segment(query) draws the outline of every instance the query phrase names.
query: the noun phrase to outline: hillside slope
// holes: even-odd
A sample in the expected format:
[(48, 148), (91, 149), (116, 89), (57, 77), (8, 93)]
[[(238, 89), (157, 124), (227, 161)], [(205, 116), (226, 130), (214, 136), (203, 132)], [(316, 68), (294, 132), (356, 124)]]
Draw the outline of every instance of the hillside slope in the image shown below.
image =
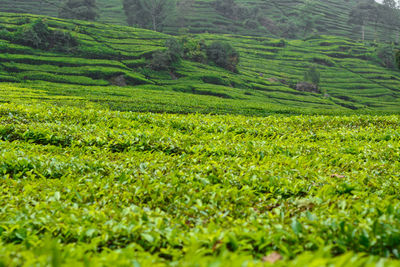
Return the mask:
[[(4, 82), (13, 82), (2, 87), (2, 100), (7, 101), (32, 90), (23, 98), (42, 99), (58, 102), (69, 98), (72, 104), (81, 99), (120, 110), (152, 111), (159, 112), (191, 112), (234, 113), (264, 115), (273, 112), (307, 113), (358, 112), (400, 112), (400, 73), (382, 67), (371, 59), (375, 48), (343, 38), (324, 36), (304, 41), (288, 41), (283, 48), (277, 39), (228, 35), (201, 34), (193, 37), (203, 39), (208, 43), (217, 40), (225, 40), (233, 44), (242, 55), (238, 75), (217, 67), (188, 61), (181, 62), (174, 73), (150, 71), (147, 67), (148, 59), (154, 51), (161, 50), (165, 42), (171, 36), (147, 30), (79, 21), (71, 21), (47, 17), (46, 21), (51, 27), (68, 31), (79, 39), (80, 48), (74, 55), (42, 51), (11, 43), (5, 40), (0, 41), (0, 80)], [(327, 95), (299, 91), (292, 89), (292, 85), (302, 80), (304, 72), (311, 64), (316, 64), (321, 74), (321, 86)], [(25, 23), (27, 16), (32, 21), (41, 17), (4, 13), (0, 13), (0, 26), (9, 31), (15, 31)], [(129, 86), (123, 87), (110, 86), (113, 80), (122, 75)]]
[[(178, 21), (174, 21), (164, 29), (166, 33), (176, 34), (182, 27), (186, 28), (193, 33), (216, 33), (267, 36), (274, 37), (277, 33), (273, 30), (283, 24), (284, 25), (288, 23), (287, 19), (295, 17), (302, 3), (303, 5), (306, 0), (235, 0), (239, 5), (253, 9), (257, 9), (267, 20), (256, 27), (251, 24), (247, 26), (245, 20), (234, 20), (223, 16), (214, 9), (214, 0), (192, 0), (179, 15), (183, 16)], [(354, 31), (354, 25), (349, 25), (348, 21), (351, 9), (357, 4), (357, 0), (317, 0), (317, 5), (306, 11), (312, 14), (318, 16), (315, 31), (320, 34), (324, 34), (349, 37), (357, 39), (361, 39), (361, 35), (360, 31)], [(27, 13), (52, 16), (56, 16), (63, 0), (41, 0), (39, 5), (35, 1), (27, 0), (0, 0), (0, 11), (4, 12)], [(116, 24), (121, 25), (127, 25), (126, 18), (122, 5), (123, 0), (97, 0), (100, 13), (98, 20), (99, 22)], [(385, 31), (383, 23), (374, 24), (371, 17), (367, 23), (365, 37), (367, 40), (388, 39), (381, 34)], [(400, 27), (392, 25), (393, 31), (393, 41), (396, 37), (395, 32), (400, 30)]]

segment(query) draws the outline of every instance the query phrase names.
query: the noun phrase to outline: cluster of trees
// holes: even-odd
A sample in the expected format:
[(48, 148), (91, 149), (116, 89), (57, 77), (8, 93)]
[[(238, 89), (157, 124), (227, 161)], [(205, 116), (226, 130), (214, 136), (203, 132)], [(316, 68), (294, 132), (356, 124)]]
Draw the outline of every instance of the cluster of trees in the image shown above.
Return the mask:
[(215, 0), (214, 5), (215, 10), (224, 16), (232, 19), (235, 20), (256, 19), (259, 14), (259, 8), (255, 7), (252, 8), (246, 7), (235, 2), (235, 0)]
[(254, 29), (257, 28), (261, 30), (259, 31), (266, 30), (277, 35), (288, 38), (305, 37), (315, 31), (316, 27), (321, 16), (316, 15), (311, 11), (316, 9), (317, 4), (317, 0), (308, 0), (300, 4), (295, 4), (291, 7), (290, 14), (281, 15), (279, 19), (272, 20), (263, 14), (262, 10), (270, 9), (272, 7), (279, 7), (279, 3), (274, 0), (263, 0), (256, 6), (252, 7), (248, 7), (234, 0), (215, 0), (214, 5), (216, 11), (223, 16), (241, 22), (246, 27)]
[[(317, 29), (320, 23), (321, 15), (316, 15), (317, 13), (312, 11), (317, 10), (318, 2), (314, 0), (308, 0), (301, 4), (294, 6), (291, 12), (291, 15), (283, 16), (279, 21), (279, 27), (280, 31), (279, 35), (286, 38), (303, 38), (308, 36), (317, 32)], [(266, 2), (270, 0), (264, 0)]]
[[(315, 0), (310, 0), (298, 6), (299, 11), (294, 16), (281, 20), (278, 24), (273, 21), (260, 12), (260, 7), (247, 7), (237, 3), (235, 0), (214, 0), (214, 7), (217, 12), (224, 16), (233, 20), (242, 22), (245, 27), (254, 29), (255, 28), (265, 29), (276, 34), (280, 34), (285, 37), (299, 37), (299, 33), (303, 37), (309, 34), (313, 29), (318, 18), (308, 11), (315, 5)], [(150, 29), (161, 32), (167, 23), (175, 23), (181, 25), (185, 24), (185, 14), (190, 10), (195, 0), (123, 0), (123, 8), (127, 18), (128, 25)], [(66, 0), (59, 11), (59, 16), (63, 18), (77, 19), (94, 20), (98, 17), (98, 9), (96, 5), (96, 0)], [(264, 0), (264, 5), (270, 5), (270, 0)]]
[[(263, 0), (257, 5), (252, 7), (244, 6), (241, 2), (234, 0), (213, 0), (214, 9), (223, 16), (242, 23), (247, 28), (265, 30), (286, 38), (303, 38), (318, 31), (322, 26), (320, 22), (321, 15), (317, 15), (319, 0), (308, 0), (300, 4), (295, 4), (287, 10), (273, 20), (265, 16), (261, 10), (273, 7), (279, 8), (279, 3), (275, 0)], [(167, 24), (174, 24), (185, 25), (185, 16), (192, 6), (195, 0), (123, 0), (123, 7), (129, 25), (150, 29), (157, 31), (162, 31)], [(361, 39), (365, 40), (365, 30), (367, 25), (372, 25), (375, 29), (375, 35), (379, 33), (382, 39), (392, 41), (395, 35), (399, 31), (400, 11), (400, 0), (383, 0), (383, 4), (378, 4), (373, 0), (358, 0), (358, 4), (354, 6), (349, 15), (348, 23), (353, 25), (353, 31), (360, 34)], [(63, 18), (94, 20), (98, 17), (98, 9), (96, 5), (96, 0), (66, 0), (59, 11), (59, 16)], [(375, 36), (375, 40), (379, 37)]]
[[(281, 15), (277, 14), (274, 20), (268, 18), (259, 10), (274, 8), (281, 9), (277, 0), (261, 0), (262, 4), (251, 8), (245, 6), (238, 1), (232, 0), (215, 0), (214, 3), (215, 10), (223, 16), (238, 21), (240, 21), (252, 28), (263, 27), (273, 33), (286, 38), (304, 38), (311, 34), (318, 32), (324, 27), (321, 22), (322, 15), (318, 12), (319, 0), (307, 0), (302, 3), (290, 5), (281, 12)], [(383, 0), (382, 4), (375, 3), (375, 0), (358, 0), (358, 2), (351, 11), (349, 15), (348, 23), (353, 26), (353, 31), (360, 34), (361, 39), (365, 40), (365, 29), (367, 25), (373, 25), (375, 33), (375, 39), (378, 39), (378, 32), (382, 40), (388, 41), (392, 41), (394, 36), (400, 29), (400, 19), (399, 14), (400, 4), (400, 0)]]
[[(149, 65), (153, 70), (172, 70), (177, 63), (183, 59), (209, 64), (213, 64), (233, 72), (237, 72), (237, 66), (239, 62), (239, 54), (229, 43), (223, 42), (217, 42), (207, 45), (204, 41), (195, 39), (188, 36), (184, 36), (178, 39), (174, 38), (167, 41), (165, 50), (156, 52), (152, 55), (152, 59)], [(29, 46), (37, 49), (57, 51), (70, 52), (78, 46), (78, 42), (70, 33), (62, 31), (50, 29), (44, 20), (39, 19), (31, 23), (28, 19), (21, 24), (25, 25), (15, 32), (8, 32), (6, 29), (0, 32), (3, 39), (7, 39), (16, 43)], [(131, 25), (135, 25), (156, 30), (161, 30), (165, 22), (169, 16), (173, 15), (176, 5), (175, 0), (124, 0), (124, 7)], [(74, 19), (78, 19), (95, 20), (98, 16), (96, 4), (96, 0), (67, 0), (60, 9), (60, 17)], [(186, 0), (187, 4), (194, 0)]]
[[(400, 8), (400, 1), (396, 0), (383, 0), (382, 4), (378, 4), (373, 0), (360, 0), (356, 6), (352, 9), (349, 15), (349, 24), (353, 25), (353, 31), (361, 33), (361, 39), (365, 41), (365, 29), (367, 25), (372, 25), (374, 29), (375, 34), (374, 38), (376, 39), (380, 38), (385, 41), (394, 41), (395, 32), (400, 31), (400, 13), (398, 9)], [(380, 30), (379, 34), (382, 36), (378, 36), (378, 25)]]
[(173, 71), (176, 65), (183, 59), (208, 64), (213, 64), (219, 67), (224, 68), (232, 72), (237, 72), (237, 66), (239, 62), (239, 54), (233, 46), (226, 42), (216, 41), (208, 45), (202, 40), (198, 40), (185, 36), (179, 39), (172, 38), (166, 41), (166, 50), (162, 51), (158, 51), (154, 53), (151, 61), (150, 66), (153, 70), (166, 70)]
[[(178, 6), (176, 0), (123, 0), (123, 8), (127, 17), (127, 21), (130, 26), (136, 26), (151, 29), (157, 31), (162, 31), (164, 25), (167, 20), (175, 15), (177, 6), (182, 7), (189, 1), (187, 0), (180, 1)], [(65, 1), (59, 10), (59, 18), (78, 19), (88, 20), (92, 21), (97, 19), (99, 15), (99, 11), (97, 7), (96, 0), (65, 0)]]

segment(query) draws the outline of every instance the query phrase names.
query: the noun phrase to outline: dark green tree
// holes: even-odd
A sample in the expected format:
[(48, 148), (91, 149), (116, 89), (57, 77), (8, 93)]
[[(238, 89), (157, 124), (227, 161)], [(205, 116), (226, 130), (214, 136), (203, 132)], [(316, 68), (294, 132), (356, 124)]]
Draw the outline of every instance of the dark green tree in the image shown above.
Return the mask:
[(124, 0), (123, 3), (123, 7), (125, 14), (127, 18), (127, 22), (129, 26), (136, 26), (144, 28), (148, 21), (148, 20), (143, 12), (143, 8), (142, 8), (140, 0)]
[(193, 7), (195, 0), (181, 0), (177, 1), (177, 14), (175, 22), (176, 24), (174, 25), (180, 29), (182, 29), (187, 26), (188, 22), (188, 18), (187, 16), (193, 9)]
[(315, 15), (312, 11), (312, 10), (316, 10), (317, 6), (318, 3), (314, 0), (308, 0), (303, 4), (299, 5), (298, 21), (298, 25), (299, 29), (304, 37), (305, 37), (314, 31), (316, 27), (317, 22), (320, 17), (319, 15)]
[(311, 65), (304, 74), (304, 81), (309, 82), (319, 87), (320, 81), (320, 73), (315, 65)]
[(239, 54), (231, 44), (230, 44), (226, 42), (216, 41), (211, 44), (211, 45), (207, 47), (207, 58), (218, 66), (226, 69), (233, 72), (237, 72), (237, 66), (239, 62)]
[(153, 53), (152, 58), (150, 65), (151, 69), (158, 71), (163, 70), (167, 70), (172, 71), (175, 69), (175, 65), (179, 63), (182, 59), (184, 51), (183, 52), (183, 47), (181, 42), (174, 38), (171, 38), (166, 41), (165, 46), (167, 49), (163, 51), (157, 51)]
[(124, 0), (123, 3), (123, 8), (127, 18), (127, 22), (129, 26), (136, 26), (144, 28), (146, 27), (148, 23), (148, 19), (143, 11), (143, 8), (140, 0)]
[(232, 18), (236, 12), (237, 5), (235, 1), (236, 0), (215, 0), (215, 3), (214, 3), (216, 11), (217, 11), (223, 16)]
[(59, 17), (61, 18), (76, 19), (88, 20), (93, 21), (94, 19), (95, 21), (98, 16), (98, 11), (96, 3), (96, 0), (66, 0), (64, 4), (62, 6), (59, 11)]
[(348, 23), (358, 26), (361, 28), (361, 33), (362, 39), (364, 42), (365, 38), (365, 27), (369, 21), (375, 22), (375, 26), (377, 23), (378, 13), (377, 6), (374, 0), (365, 0), (363, 1), (362, 1), (352, 9), (349, 15)]
[(397, 9), (398, 7), (397, 2), (394, 0), (384, 0), (383, 5), (379, 7), (379, 19), (383, 26), (382, 29), (382, 37), (383, 41), (393, 41), (395, 36), (395, 31), (398, 31), (399, 27), (399, 13)]
[(384, 67), (393, 69), (397, 67), (396, 60), (396, 54), (395, 47), (391, 44), (380, 44), (376, 49), (375, 55), (378, 62)]
[(174, 16), (176, 9), (176, 0), (124, 0), (123, 5), (125, 13), (127, 17), (128, 24), (131, 26), (137, 26), (154, 30), (155, 31), (161, 31), (163, 27), (166, 23), (168, 19)]

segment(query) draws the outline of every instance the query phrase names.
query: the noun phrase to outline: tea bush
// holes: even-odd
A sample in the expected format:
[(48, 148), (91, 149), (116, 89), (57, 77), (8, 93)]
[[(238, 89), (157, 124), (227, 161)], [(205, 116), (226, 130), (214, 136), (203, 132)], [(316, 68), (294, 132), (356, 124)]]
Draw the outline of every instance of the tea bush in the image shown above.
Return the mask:
[(237, 66), (239, 62), (239, 54), (234, 47), (230, 44), (226, 42), (217, 41), (210, 44), (207, 48), (207, 56), (209, 60), (213, 62), (218, 66), (224, 68), (233, 72), (237, 72)]
[[(223, 266), (266, 266), (274, 259), (275, 266), (353, 266), (355, 261), (360, 266), (399, 266), (398, 241), (400, 237), (400, 202), (398, 198), (400, 127), (399, 116), (271, 116), (263, 118), (226, 115), (221, 116), (193, 114), (183, 115), (108, 111), (89, 102), (78, 107), (48, 104), (44, 100), (17, 102), (0, 103), (0, 266), (46, 266), (55, 263), (59, 266), (83, 266), (89, 262), (91, 266), (119, 265), (152, 266), (207, 266), (219, 264)], [(25, 90), (24, 95), (42, 93), (36, 90)]]

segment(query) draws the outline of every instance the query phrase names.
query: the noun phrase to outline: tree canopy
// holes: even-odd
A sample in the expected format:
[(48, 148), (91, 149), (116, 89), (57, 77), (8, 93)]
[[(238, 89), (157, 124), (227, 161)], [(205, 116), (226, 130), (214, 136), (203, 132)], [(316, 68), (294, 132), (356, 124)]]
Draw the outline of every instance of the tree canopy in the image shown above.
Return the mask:
[(123, 5), (125, 13), (127, 17), (128, 24), (131, 26), (135, 26), (136, 25), (145, 28), (151, 29), (157, 31), (161, 31), (161, 30), (168, 18), (169, 18), (175, 13), (176, 7), (176, 0), (124, 0)]
[(98, 16), (98, 11), (96, 3), (96, 0), (67, 0), (60, 9), (59, 12), (59, 17), (61, 18), (76, 19), (91, 20), (95, 20)]

